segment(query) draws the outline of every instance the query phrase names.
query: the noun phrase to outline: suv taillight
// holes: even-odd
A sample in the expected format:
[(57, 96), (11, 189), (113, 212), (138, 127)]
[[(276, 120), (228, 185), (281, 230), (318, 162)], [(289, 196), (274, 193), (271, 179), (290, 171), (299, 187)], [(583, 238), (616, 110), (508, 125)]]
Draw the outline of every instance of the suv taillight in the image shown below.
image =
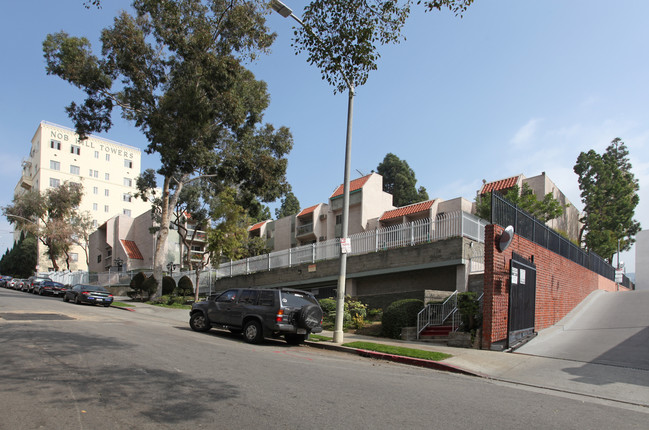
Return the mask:
[(284, 311), (283, 309), (279, 309), (276, 316), (276, 322), (278, 322), (278, 323), (283, 321)]

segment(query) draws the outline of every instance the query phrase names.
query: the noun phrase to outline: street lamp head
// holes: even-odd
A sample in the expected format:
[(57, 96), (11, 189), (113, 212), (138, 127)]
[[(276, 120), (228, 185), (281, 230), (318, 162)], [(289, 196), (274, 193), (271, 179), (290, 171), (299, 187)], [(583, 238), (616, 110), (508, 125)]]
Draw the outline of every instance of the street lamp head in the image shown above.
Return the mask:
[(271, 7), (282, 16), (285, 18), (290, 17), (292, 14), (292, 10), (281, 1), (279, 0), (272, 0), (271, 3)]

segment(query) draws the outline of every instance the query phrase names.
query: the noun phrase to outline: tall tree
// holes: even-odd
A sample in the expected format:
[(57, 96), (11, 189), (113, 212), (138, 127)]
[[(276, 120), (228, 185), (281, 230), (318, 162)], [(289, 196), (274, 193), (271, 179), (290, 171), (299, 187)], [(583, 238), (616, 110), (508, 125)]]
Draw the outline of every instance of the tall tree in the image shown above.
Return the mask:
[[(503, 197), (513, 204), (517, 205), (521, 209), (529, 213), (542, 222), (546, 223), (551, 220), (560, 217), (563, 213), (563, 207), (559, 201), (555, 199), (551, 192), (540, 198), (538, 198), (528, 184), (524, 183), (520, 189), (516, 184), (504, 193)], [(491, 192), (476, 197), (476, 215), (487, 220), (491, 220)]]
[(70, 220), (77, 216), (78, 209), (83, 193), (83, 188), (81, 184), (66, 181), (57, 188), (49, 188), (42, 192), (30, 191), (24, 194), (14, 196), (13, 203), (2, 208), (3, 213), (11, 223), (21, 230), (28, 232), (38, 239), (46, 248), (46, 254), (50, 258), (54, 270), (60, 270), (57, 260), (66, 254), (72, 245), (76, 231)]
[(133, 122), (148, 139), (147, 153), (159, 153), (162, 165), (156, 172), (162, 176), (160, 224), (154, 259), (154, 276), (158, 283), (157, 297), (161, 294), (163, 265), (172, 214), (184, 186), (200, 178), (211, 178), (219, 193), (231, 186), (236, 186), (239, 194), (251, 201), (254, 196), (265, 202), (274, 200), (287, 190), (285, 157), (292, 147), (292, 138), (288, 129), (262, 124), (263, 112), (270, 102), (265, 83), (257, 80), (243, 63), (267, 51), (275, 37), (265, 25), (267, 4), (252, 0), (133, 0), (134, 15), (124, 12), (114, 19), (113, 26), (102, 30), (102, 57), (93, 56), (88, 39), (69, 36), (65, 31), (49, 35), (43, 45), (48, 73), (58, 76), (83, 90), (87, 96), (84, 104), (71, 103), (67, 110), (82, 138), (91, 132), (106, 131), (112, 126), (111, 115), (114, 109), (120, 109), (124, 118)]
[(601, 156), (593, 150), (580, 153), (573, 171), (578, 175), (578, 179), (582, 201), (584, 205), (583, 215), (580, 221), (584, 224), (580, 233), (580, 240), (585, 242), (586, 247), (611, 262), (619, 244), (621, 252), (628, 250), (635, 241), (634, 237), (640, 230), (640, 223), (633, 219), (639, 200), (638, 191), (640, 187), (631, 170), (632, 166), (628, 159), (629, 152), (624, 142), (619, 138), (615, 138)]
[(17, 243), (16, 241), (13, 247), (4, 254), (0, 261), (0, 273), (12, 276), (18, 278), (27, 278), (34, 273), (38, 261), (37, 248), (37, 240), (30, 234), (26, 234), (23, 230)]
[(423, 187), (416, 188), (416, 179), (415, 174), (406, 161), (401, 159), (392, 153), (388, 153), (383, 160), (377, 167), (377, 172), (383, 176), (383, 191), (393, 195), (393, 205), (399, 207), (427, 200), (429, 199), (426, 189)]
[(290, 215), (297, 215), (300, 211), (300, 204), (298, 199), (293, 193), (289, 191), (284, 197), (281, 201), (280, 207), (275, 210), (276, 220)]

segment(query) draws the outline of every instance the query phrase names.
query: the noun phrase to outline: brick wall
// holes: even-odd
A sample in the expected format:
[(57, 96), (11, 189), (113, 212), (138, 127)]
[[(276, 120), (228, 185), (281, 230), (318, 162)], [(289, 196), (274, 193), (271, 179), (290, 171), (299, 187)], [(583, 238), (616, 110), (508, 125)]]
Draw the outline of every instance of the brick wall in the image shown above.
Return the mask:
[(522, 237), (515, 235), (511, 245), (503, 252), (498, 251), (496, 246), (503, 228), (496, 225), (487, 225), (485, 232), (485, 262), (483, 316), (483, 347), (489, 349), (493, 344), (503, 342), (508, 336), (509, 270), (513, 252), (533, 261), (537, 268), (536, 291), (535, 332), (549, 327), (556, 323), (575, 307), (592, 292), (598, 289), (616, 291), (617, 287), (615, 283)]

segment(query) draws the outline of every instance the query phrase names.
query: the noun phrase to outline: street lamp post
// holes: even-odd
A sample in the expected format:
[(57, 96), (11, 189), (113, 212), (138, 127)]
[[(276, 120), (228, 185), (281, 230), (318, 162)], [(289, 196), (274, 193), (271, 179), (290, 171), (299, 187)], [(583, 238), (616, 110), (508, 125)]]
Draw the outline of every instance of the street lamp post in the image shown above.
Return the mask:
[[(355, 93), (354, 87), (341, 70), (342, 77), (348, 88), (348, 107), (344, 169), (343, 197), (342, 220), (341, 242), (341, 250), (339, 266), (339, 273), (337, 289), (336, 314), (333, 343), (342, 343), (344, 335), (342, 330), (343, 324), (346, 280), (347, 248), (342, 246), (343, 240), (349, 248), (348, 234), (349, 218), (350, 170), (353, 112), (353, 104)], [(316, 35), (295, 15), (289, 7), (279, 0), (273, 0), (271, 3), (272, 8), (285, 18), (290, 17), (296, 21), (319, 41), (321, 39)]]

